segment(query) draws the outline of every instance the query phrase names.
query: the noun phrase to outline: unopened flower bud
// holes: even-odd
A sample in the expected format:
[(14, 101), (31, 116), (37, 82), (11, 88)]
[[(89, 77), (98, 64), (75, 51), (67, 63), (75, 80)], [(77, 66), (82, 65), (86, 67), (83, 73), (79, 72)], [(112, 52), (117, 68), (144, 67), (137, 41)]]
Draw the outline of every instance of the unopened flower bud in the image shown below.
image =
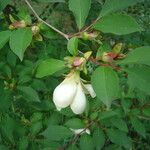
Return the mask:
[(38, 32), (39, 34), (40, 28), (37, 26), (32, 26), (31, 30), (32, 30), (33, 35), (36, 35)]

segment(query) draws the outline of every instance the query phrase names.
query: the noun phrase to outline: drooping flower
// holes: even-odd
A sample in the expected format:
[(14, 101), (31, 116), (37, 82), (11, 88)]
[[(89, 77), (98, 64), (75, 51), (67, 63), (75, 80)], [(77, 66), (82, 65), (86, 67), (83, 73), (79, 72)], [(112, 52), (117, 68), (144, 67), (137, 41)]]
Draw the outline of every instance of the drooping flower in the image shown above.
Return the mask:
[(72, 110), (75, 114), (79, 114), (83, 113), (86, 107), (86, 97), (82, 87), (81, 82), (79, 82), (77, 86), (77, 89), (76, 94), (73, 100), (73, 101), (70, 106)]
[(67, 77), (62, 83), (55, 88), (53, 95), (53, 100), (55, 104), (58, 109), (64, 108), (70, 105), (72, 102), (76, 93), (76, 89), (77, 89), (75, 80), (74, 80), (72, 76), (71, 77)]
[(59, 111), (63, 108), (70, 106), (72, 110), (75, 114), (79, 114), (83, 113), (86, 107), (86, 98), (85, 94), (89, 94), (93, 97), (97, 96), (96, 95), (93, 89), (91, 84), (83, 84), (83, 83), (80, 78), (80, 76), (78, 72), (71, 72), (65, 79), (61, 84), (56, 87), (53, 93), (53, 100), (56, 107)]

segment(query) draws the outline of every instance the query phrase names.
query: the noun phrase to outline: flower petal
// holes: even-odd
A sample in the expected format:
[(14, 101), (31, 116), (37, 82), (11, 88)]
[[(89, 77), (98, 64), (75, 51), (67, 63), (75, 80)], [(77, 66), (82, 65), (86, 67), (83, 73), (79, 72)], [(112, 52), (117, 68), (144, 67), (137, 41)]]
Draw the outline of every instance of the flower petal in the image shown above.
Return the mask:
[(90, 94), (92, 98), (95, 98), (96, 96), (96, 94), (91, 84), (84, 84), (84, 86), (86, 90), (86, 93), (87, 91), (89, 95)]
[(81, 129), (74, 129), (70, 128), (70, 130), (74, 132), (75, 135), (80, 134), (80, 135), (84, 133), (90, 134), (90, 130), (88, 129), (83, 128)]
[(76, 114), (80, 114), (84, 112), (86, 105), (86, 98), (85, 94), (81, 85), (81, 83), (79, 83), (77, 87), (77, 91), (73, 101), (71, 105), (71, 107), (72, 111)]
[(64, 108), (70, 105), (72, 102), (76, 93), (76, 89), (77, 85), (75, 81), (71, 80), (69, 80), (68, 78), (64, 80), (61, 84), (56, 87), (53, 93), (53, 100), (57, 108), (60, 108), (57, 110), (61, 110), (59, 109)]

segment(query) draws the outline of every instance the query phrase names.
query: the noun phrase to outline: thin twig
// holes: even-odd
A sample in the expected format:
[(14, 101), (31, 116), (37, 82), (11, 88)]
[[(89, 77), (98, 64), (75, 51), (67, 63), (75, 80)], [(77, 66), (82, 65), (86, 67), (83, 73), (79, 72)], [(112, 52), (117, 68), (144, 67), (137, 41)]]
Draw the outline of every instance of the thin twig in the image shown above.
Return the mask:
[(70, 35), (69, 34), (69, 38), (71, 38), (75, 36), (79, 36), (83, 33), (89, 30), (99, 19), (95, 19), (97, 20), (93, 21), (93, 23), (92, 23), (83, 30), (74, 34)]
[(31, 5), (28, 0), (24, 0), (28, 6), (32, 11), (37, 19), (41, 22), (42, 22), (55, 31), (61, 35), (66, 39), (69, 40), (69, 39), (68, 35), (62, 32), (56, 28), (54, 27), (50, 24), (45, 21), (41, 18), (39, 16), (36, 12)]
[(73, 139), (68, 142), (67, 144), (57, 150), (64, 150), (70, 145), (75, 144), (78, 139), (82, 134), (83, 133), (96, 122), (92, 121), (86, 126), (87, 127), (83, 129), (85, 130), (82, 130), (79, 134), (75, 135)]

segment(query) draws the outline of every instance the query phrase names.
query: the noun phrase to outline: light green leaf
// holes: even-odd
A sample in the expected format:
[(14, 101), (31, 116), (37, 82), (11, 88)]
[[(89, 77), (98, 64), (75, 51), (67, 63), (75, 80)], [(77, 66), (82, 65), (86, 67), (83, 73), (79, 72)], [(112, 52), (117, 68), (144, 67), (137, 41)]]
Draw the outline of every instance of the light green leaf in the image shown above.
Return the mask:
[(128, 74), (128, 83), (130, 87), (139, 89), (140, 90), (144, 92), (149, 95), (150, 95), (150, 87), (149, 89), (150, 85), (150, 67), (148, 66), (133, 66), (135, 67), (125, 69), (125, 70)]
[(104, 33), (112, 33), (118, 35), (123, 35), (133, 33), (133, 32), (142, 31), (142, 29), (135, 20), (135, 19), (130, 16), (123, 14), (113, 14), (106, 16), (102, 18), (94, 25), (94, 29), (102, 31)]
[(22, 62), (24, 55), (24, 53), (25, 51), (30, 44), (32, 40), (32, 32), (30, 28), (21, 28), (17, 30), (15, 30), (13, 31), (10, 37), (10, 42), (9, 42), (11, 50), (19, 57)]
[(128, 149), (130, 149), (132, 145), (131, 144), (131, 139), (127, 137), (126, 133), (116, 129), (109, 129), (108, 131), (107, 129), (107, 134), (109, 138), (111, 141), (112, 142), (120, 146), (122, 146)]
[(98, 68), (97, 68), (94, 72), (92, 76), (92, 84), (98, 98), (109, 108), (111, 106), (111, 102), (119, 97), (119, 79), (115, 71), (113, 71), (113, 69), (109, 67), (100, 67)]
[(0, 32), (0, 49), (3, 48), (3, 47), (9, 40), (11, 33), (9, 30), (8, 31), (4, 31)]
[(124, 60), (118, 62), (118, 64), (141, 64), (150, 65), (150, 46), (142, 46), (144, 47), (140, 47), (135, 49), (128, 53), (128, 54)]
[(84, 25), (87, 17), (88, 16), (91, 5), (91, 0), (69, 0), (69, 7), (70, 11), (72, 11), (76, 20), (77, 25), (80, 30)]
[(94, 144), (96, 147), (96, 149), (100, 149), (98, 150), (102, 149), (105, 143), (105, 136), (103, 132), (103, 131), (99, 128), (95, 130), (93, 134), (93, 138)]
[(100, 12), (100, 17), (102, 17), (106, 15), (115, 11), (121, 10), (133, 5), (137, 3), (137, 2), (141, 2), (143, 0), (106, 0), (103, 6), (102, 7), (101, 14)]
[(94, 150), (94, 143), (92, 137), (86, 134), (83, 134), (80, 139), (79, 146), (80, 144), (80, 150)]
[(146, 133), (146, 131), (144, 125), (136, 118), (135, 117), (131, 117), (131, 123), (136, 132), (143, 136), (145, 139)]
[(78, 51), (78, 38), (76, 37), (72, 37), (74, 38), (71, 38), (68, 42), (67, 48), (71, 55), (72, 54), (73, 56), (77, 55)]
[(28, 86), (18, 86), (18, 90), (21, 91), (25, 99), (29, 101), (40, 101), (39, 98), (39, 97), (36, 91), (32, 88)]
[(57, 126), (49, 125), (48, 128), (41, 134), (43, 135), (48, 139), (54, 141), (58, 141), (64, 139), (65, 139), (72, 136), (73, 134), (74, 133), (70, 130), (62, 126)]
[(41, 78), (46, 76), (51, 75), (57, 72), (58, 71), (59, 71), (65, 68), (65, 62), (60, 60), (50, 58), (50, 59), (45, 60), (40, 63), (37, 68), (36, 72), (36, 76), (37, 78)]

